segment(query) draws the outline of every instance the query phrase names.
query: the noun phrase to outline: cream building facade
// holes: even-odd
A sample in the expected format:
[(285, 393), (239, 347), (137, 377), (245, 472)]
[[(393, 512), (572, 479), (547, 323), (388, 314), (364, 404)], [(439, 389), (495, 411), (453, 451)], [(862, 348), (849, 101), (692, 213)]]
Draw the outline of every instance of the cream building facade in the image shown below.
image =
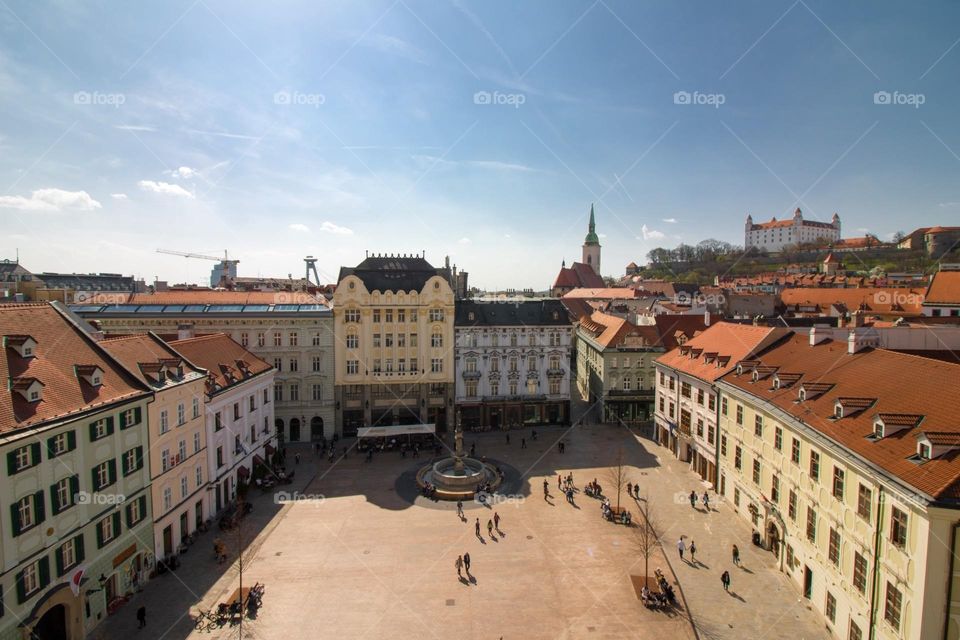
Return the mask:
[(153, 390), (154, 397), (148, 408), (149, 442), (149, 460), (154, 522), (154, 553), (159, 558), (165, 558), (177, 553), (184, 539), (196, 530), (211, 514), (207, 488), (208, 480), (205, 424), (204, 419), (204, 393), (207, 377), (206, 371), (191, 364), (154, 334), (137, 334), (104, 340), (99, 343), (132, 374)]
[(720, 380), (720, 490), (739, 515), (751, 522), (762, 544), (777, 556), (780, 567), (801, 595), (824, 616), (833, 637), (844, 639), (960, 638), (960, 571), (957, 566), (960, 466), (960, 432), (956, 420), (960, 407), (957, 394), (944, 394), (943, 381), (960, 379), (960, 366), (817, 336), (815, 331), (810, 337), (798, 334), (739, 364)]
[(421, 256), (369, 256), (354, 268), (341, 268), (334, 300), (336, 411), (345, 435), (355, 435), (360, 426), (432, 423), (442, 432), (452, 419), (454, 396), (454, 296), (449, 270), (433, 267)]

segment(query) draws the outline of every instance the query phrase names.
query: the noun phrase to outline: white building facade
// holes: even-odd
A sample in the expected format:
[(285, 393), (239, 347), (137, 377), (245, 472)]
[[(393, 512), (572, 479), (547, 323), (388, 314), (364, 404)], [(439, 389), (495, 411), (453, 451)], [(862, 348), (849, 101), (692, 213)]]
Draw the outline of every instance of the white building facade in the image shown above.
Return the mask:
[(839, 216), (835, 213), (830, 223), (807, 220), (803, 218), (801, 211), (798, 207), (790, 220), (778, 220), (774, 217), (771, 221), (763, 223), (754, 223), (751, 215), (746, 218), (744, 248), (748, 250), (754, 248), (762, 251), (779, 252), (785, 247), (811, 243), (832, 243), (840, 240), (841, 224)]

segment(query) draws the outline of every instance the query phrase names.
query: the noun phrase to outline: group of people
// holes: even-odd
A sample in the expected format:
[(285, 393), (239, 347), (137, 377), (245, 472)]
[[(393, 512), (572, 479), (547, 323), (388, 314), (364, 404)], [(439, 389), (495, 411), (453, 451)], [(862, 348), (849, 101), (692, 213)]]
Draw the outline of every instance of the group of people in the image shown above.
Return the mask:
[[(691, 491), (689, 495), (689, 500), (692, 508), (696, 509), (698, 499), (695, 491)], [(702, 495), (702, 503), (705, 510), (709, 512), (709, 495), (707, 491), (704, 491)]]
[(604, 497), (601, 506), (601, 512), (604, 519), (626, 525), (630, 525), (632, 522), (632, 517), (629, 511), (625, 509), (619, 511), (619, 513), (615, 513), (611, 507), (610, 504), (609, 498)]
[(426, 482), (421, 489), (421, 495), (422, 495), (436, 501), (438, 500), (437, 493), (437, 487), (430, 482)]
[(595, 478), (593, 481), (587, 484), (584, 490), (585, 494), (592, 497), (599, 498), (603, 496), (602, 492), (602, 488)]
[(676, 596), (672, 587), (665, 578), (661, 570), (657, 567), (655, 574), (659, 591), (653, 593), (645, 584), (641, 591), (641, 599), (646, 606), (663, 607), (676, 604)]
[(215, 538), (213, 544), (213, 548), (216, 560), (221, 565), (227, 558), (227, 552), (225, 543), (219, 538)]

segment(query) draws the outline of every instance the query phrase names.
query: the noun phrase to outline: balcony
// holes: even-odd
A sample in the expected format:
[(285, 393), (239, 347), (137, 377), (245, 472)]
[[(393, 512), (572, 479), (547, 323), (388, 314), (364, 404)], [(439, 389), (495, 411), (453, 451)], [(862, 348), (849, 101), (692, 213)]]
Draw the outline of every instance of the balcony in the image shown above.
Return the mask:
[(477, 371), (465, 371), (461, 373), (464, 380), (479, 380), (481, 377), (481, 372)]
[(606, 392), (606, 396), (613, 398), (631, 398), (647, 400), (653, 400), (655, 396), (655, 391), (652, 389), (637, 389), (631, 390), (615, 389), (611, 389)]
[(562, 368), (556, 367), (558, 368), (549, 368), (546, 373), (548, 378), (562, 378), (566, 374), (566, 370)]

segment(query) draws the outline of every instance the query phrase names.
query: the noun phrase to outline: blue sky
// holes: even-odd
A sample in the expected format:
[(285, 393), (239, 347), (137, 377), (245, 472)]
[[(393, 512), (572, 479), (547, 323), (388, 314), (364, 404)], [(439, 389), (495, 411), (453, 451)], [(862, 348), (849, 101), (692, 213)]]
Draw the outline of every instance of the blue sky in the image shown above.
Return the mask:
[[(330, 277), (372, 252), (425, 252), (435, 264), (448, 254), (481, 287), (547, 288), (563, 259), (578, 259), (590, 204), (595, 201), (605, 274), (619, 274), (630, 260), (642, 261), (649, 249), (713, 237), (742, 245), (744, 217), (788, 216), (798, 205), (814, 220), (841, 214), (845, 236), (891, 233), (934, 224), (960, 224), (960, 130), (956, 117), (960, 94), (960, 5), (950, 2), (841, 3), (809, 0), (730, 2), (543, 1), (535, 2), (420, 0), (242, 3), (213, 0), (154, 2), (3, 2), (0, 15), (0, 257), (19, 256), (30, 270), (124, 272), (173, 282), (206, 280), (212, 263), (156, 254), (156, 247), (218, 254), (225, 248), (241, 260), (240, 275), (300, 275), (303, 255), (318, 255), (320, 270)], [(891, 104), (875, 104), (875, 92), (888, 92)]]

